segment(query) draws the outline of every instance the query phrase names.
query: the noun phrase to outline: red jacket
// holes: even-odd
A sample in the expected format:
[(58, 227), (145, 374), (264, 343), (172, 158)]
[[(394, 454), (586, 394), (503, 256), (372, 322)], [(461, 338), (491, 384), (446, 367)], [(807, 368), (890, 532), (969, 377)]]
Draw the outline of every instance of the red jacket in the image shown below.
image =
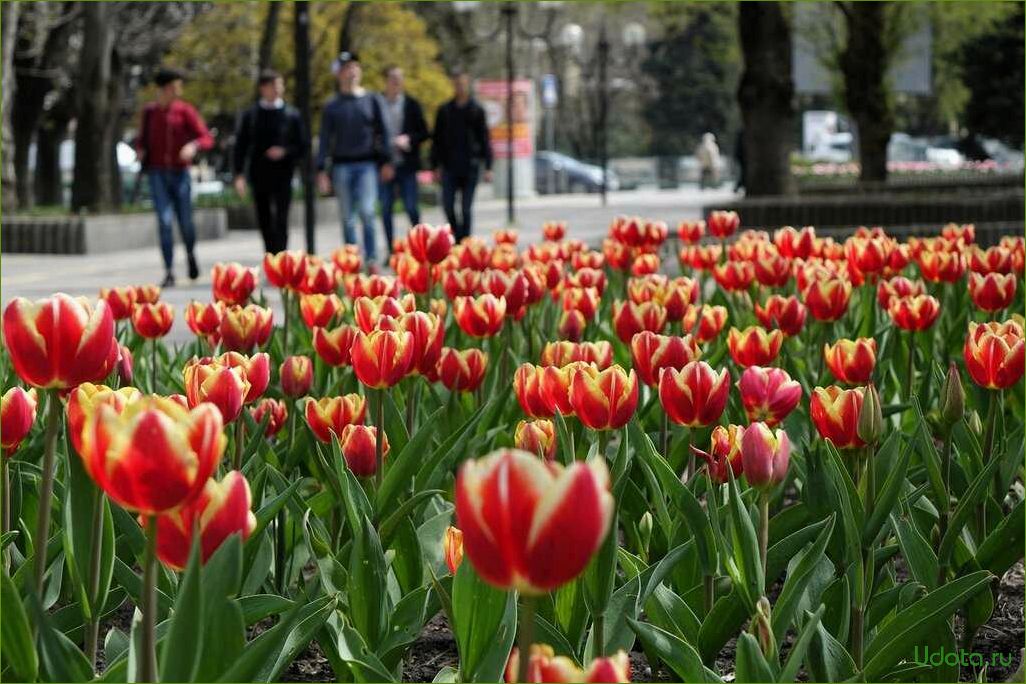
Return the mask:
[(183, 146), (190, 142), (194, 142), (200, 151), (212, 148), (214, 141), (200, 115), (192, 105), (181, 100), (174, 100), (165, 108), (156, 103), (150, 103), (143, 109), (140, 132), (135, 148), (143, 155), (142, 163), (144, 168), (171, 169), (177, 170), (187, 168), (188, 164), (180, 159), (179, 154)]

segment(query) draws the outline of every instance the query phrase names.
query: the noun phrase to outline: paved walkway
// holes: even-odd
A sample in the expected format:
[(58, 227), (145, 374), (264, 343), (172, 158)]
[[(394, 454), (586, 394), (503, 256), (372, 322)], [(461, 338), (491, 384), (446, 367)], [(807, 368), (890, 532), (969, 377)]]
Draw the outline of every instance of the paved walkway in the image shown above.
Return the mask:
[[(731, 200), (734, 196), (729, 190), (700, 191), (692, 187), (673, 191), (641, 190), (611, 193), (607, 206), (602, 207), (598, 195), (541, 196), (517, 201), (517, 223), (521, 233), (521, 245), (541, 240), (541, 225), (548, 220), (565, 220), (568, 224), (568, 236), (595, 243), (604, 236), (611, 220), (618, 215), (635, 215), (667, 221), (672, 230), (678, 221), (700, 217), (702, 204)], [(112, 253), (108, 255), (4, 255), (0, 264), (0, 299), (4, 305), (15, 296), (38, 298), (58, 291), (95, 297), (101, 287), (159, 282), (164, 274), (159, 252), (156, 247)], [(192, 284), (184, 278), (184, 253), (177, 249), (179, 285), (165, 291), (163, 298), (175, 306), (176, 320), (171, 335), (173, 341), (188, 341), (192, 337), (183, 318), (184, 305), (193, 299), (211, 300), (209, 271), (212, 264), (219, 261), (237, 261), (250, 266), (259, 266), (263, 256), (262, 242), (257, 231), (233, 232), (227, 239), (198, 243), (197, 250), (202, 276)], [(478, 200), (475, 209), (475, 234), (488, 237), (494, 228), (506, 225), (506, 206), (503, 200)], [(316, 242), (319, 254), (327, 255), (341, 244), (341, 231), (338, 225), (318, 224)], [(441, 209), (426, 206), (421, 219), (429, 223), (444, 223)], [(295, 229), (290, 236), (290, 247), (303, 247), (303, 233)], [(409, 226), (405, 216), (397, 215), (397, 229), (401, 234)], [(268, 299), (278, 306), (277, 296), (268, 292)]]

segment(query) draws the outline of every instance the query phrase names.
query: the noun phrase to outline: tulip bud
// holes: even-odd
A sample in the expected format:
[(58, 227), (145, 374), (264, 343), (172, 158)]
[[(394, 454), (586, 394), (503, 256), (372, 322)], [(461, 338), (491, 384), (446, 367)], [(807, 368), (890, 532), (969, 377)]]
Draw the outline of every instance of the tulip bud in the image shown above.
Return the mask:
[(555, 457), (556, 441), (556, 435), (553, 421), (542, 419), (530, 421), (520, 421), (515, 428), (514, 444), (516, 448), (539, 455), (547, 460), (551, 460)]
[[(358, 424), (349, 424), (344, 427), (339, 437), (340, 448), (348, 466), (353, 473), (360, 477), (368, 477), (374, 475), (378, 469), (376, 454), (378, 434), (377, 427), (370, 427)], [(388, 454), (390, 447), (387, 437), (382, 431), (382, 459)]]
[(787, 433), (781, 429), (774, 431), (763, 422), (756, 422), (744, 429), (741, 444), (743, 471), (746, 479), (752, 487), (763, 490), (770, 489), (785, 480), (787, 472), (791, 447)]
[(983, 425), (979, 414), (975, 409), (969, 413), (967, 420), (969, 428), (976, 437), (981, 437), (983, 433)]
[(12, 387), (2, 396), (0, 415), (0, 447), (2, 447), (4, 456), (9, 456), (16, 450), (21, 442), (29, 432), (35, 420), (37, 404), (37, 394), (35, 389), (25, 390), (19, 387)]
[(862, 406), (859, 413), (857, 428), (858, 437), (868, 445), (873, 445), (878, 442), (883, 432), (883, 418), (879, 395), (874, 384), (870, 383), (865, 389)]
[(311, 359), (306, 356), (298, 355), (287, 357), (282, 363), (279, 370), (280, 379), (283, 393), (287, 396), (294, 398), (302, 396), (308, 393), (313, 381), (313, 365)]
[(940, 409), (942, 417), (948, 426), (952, 426), (963, 418), (965, 411), (965, 393), (956, 364), (951, 361), (948, 373), (941, 391), (941, 400)]
[(116, 368), (119, 382), (123, 386), (131, 385), (133, 380), (134, 372), (134, 359), (131, 350), (125, 345), (120, 345), (119, 350), (119, 356)]
[(756, 605), (756, 614), (751, 624), (750, 630), (756, 637), (765, 657), (775, 660), (778, 656), (777, 643), (772, 629), (771, 606), (766, 597), (760, 597)]
[(646, 550), (648, 549), (650, 544), (653, 530), (653, 517), (650, 511), (646, 511), (642, 516), (638, 524), (638, 531), (642, 547)]
[(284, 426), (288, 415), (288, 410), (285, 404), (282, 400), (270, 398), (264, 398), (252, 406), (249, 410), (251, 416), (258, 425), (264, 420), (265, 416), (269, 415), (268, 421), (264, 431), (265, 437), (272, 437), (278, 433)]
[(455, 575), (463, 560), (463, 534), (461, 530), (453, 526), (449, 526), (446, 531), (443, 539), (444, 557), (451, 574)]

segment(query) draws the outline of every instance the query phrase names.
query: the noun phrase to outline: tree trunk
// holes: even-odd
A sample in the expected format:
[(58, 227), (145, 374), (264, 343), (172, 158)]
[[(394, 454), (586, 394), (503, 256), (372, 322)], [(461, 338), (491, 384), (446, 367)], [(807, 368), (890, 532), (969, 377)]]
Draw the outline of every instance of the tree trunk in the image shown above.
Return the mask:
[(738, 24), (744, 67), (738, 90), (738, 100), (742, 115), (744, 144), (745, 188), (748, 196), (789, 194), (795, 190), (790, 168), (790, 156), (795, 115), (793, 100), (794, 89), (791, 75), (792, 49), (790, 26), (780, 3), (746, 1), (740, 3)]
[[(13, 70), (13, 58), (18, 19), (19, 7), (18, 3), (0, 3), (0, 24), (2, 24), (2, 34), (0, 38), (2, 42), (2, 80), (0, 84), (2, 91), (2, 101), (0, 105), (2, 112), (2, 122), (0, 122), (0, 145), (5, 150), (13, 149), (13, 132), (11, 122), (11, 106), (16, 85)], [(2, 167), (0, 167), (0, 190), (2, 190), (2, 204), (9, 209), (17, 209), (16, 179), (13, 155), (2, 155)]]
[(339, 52), (348, 51), (355, 51), (355, 42), (354, 37), (359, 15), (363, 8), (364, 2), (350, 1), (347, 6), (346, 10), (339, 33)]
[(73, 115), (74, 95), (72, 91), (68, 90), (63, 92), (55, 105), (45, 112), (37, 130), (35, 170), (33, 178), (35, 204), (42, 206), (64, 205), (63, 182), (63, 174), (60, 164), (60, 146), (67, 137), (69, 124)]
[(77, 122), (75, 137), (75, 164), (72, 188), (72, 210), (101, 211), (112, 207), (111, 148), (113, 143), (108, 119), (118, 113), (111, 107), (110, 96), (111, 67), (114, 37), (111, 25), (111, 7), (105, 3), (83, 3), (83, 41), (79, 62)]
[(889, 10), (889, 2), (851, 2), (840, 5), (847, 23), (847, 41), (839, 59), (844, 82), (844, 94), (845, 104), (856, 125), (861, 172), (860, 181), (885, 181), (887, 177), (887, 146), (894, 127), (894, 116), (890, 94), (885, 81), (891, 56), (886, 39), (886, 14)]
[(267, 13), (259, 46), (258, 59), (258, 78), (260, 72), (266, 69), (272, 68), (272, 63), (273, 51), (281, 6), (280, 2), (270, 2), (267, 6)]

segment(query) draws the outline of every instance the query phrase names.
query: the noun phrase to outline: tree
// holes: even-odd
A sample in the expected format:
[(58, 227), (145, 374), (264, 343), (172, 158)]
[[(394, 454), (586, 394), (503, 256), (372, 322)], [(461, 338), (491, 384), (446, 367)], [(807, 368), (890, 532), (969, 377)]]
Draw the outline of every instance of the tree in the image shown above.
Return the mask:
[[(15, 39), (18, 23), (19, 3), (1, 3), (0, 8), (0, 25), (2, 25), (2, 108), (2, 124), (0, 124), (0, 142), (5, 150), (11, 149), (13, 138), (10, 113), (15, 87), (15, 80), (13, 74), (13, 56)], [(2, 203), (9, 208), (17, 208), (16, 180), (12, 156), (4, 154), (0, 174), (0, 185), (2, 185)]]
[(664, 36), (650, 44), (650, 55), (642, 64), (642, 72), (654, 83), (642, 114), (652, 131), (653, 153), (660, 155), (678, 155), (691, 154), (704, 132), (713, 132), (722, 145), (732, 146), (737, 128), (737, 105), (735, 96), (739, 73), (739, 62), (733, 4), (706, 3), (698, 6), (668, 4), (663, 12), (680, 9), (687, 13), (679, 20), (668, 24)]
[(790, 156), (795, 115), (793, 102), (794, 90), (791, 74), (791, 29), (781, 3), (744, 1), (739, 5), (738, 24), (744, 66), (738, 91), (742, 119), (746, 194), (750, 196), (789, 194), (795, 186), (790, 171)]
[(1023, 145), (1024, 96), (1023, 92), (1024, 36), (1024, 6), (1017, 3), (1013, 12), (991, 30), (965, 45), (961, 57), (964, 78), (970, 94), (965, 112), (965, 123), (971, 133), (993, 136), (1020, 149)]

